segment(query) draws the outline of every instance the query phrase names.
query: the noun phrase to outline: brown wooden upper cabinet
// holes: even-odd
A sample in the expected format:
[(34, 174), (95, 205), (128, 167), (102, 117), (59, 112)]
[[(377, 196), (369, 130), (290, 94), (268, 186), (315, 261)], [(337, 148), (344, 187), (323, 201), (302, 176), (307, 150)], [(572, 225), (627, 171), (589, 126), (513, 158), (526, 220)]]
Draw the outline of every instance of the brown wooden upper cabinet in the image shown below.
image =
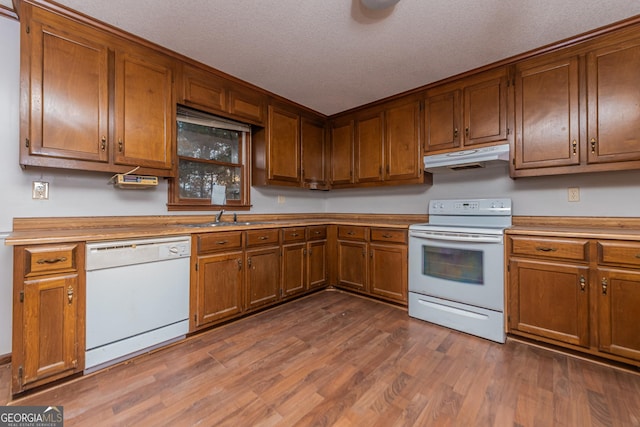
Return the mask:
[[(21, 140), (20, 161), (21, 165), (42, 166), (114, 172), (125, 172), (136, 166), (141, 166), (140, 172), (170, 177), (173, 172), (173, 144), (175, 108), (172, 83), (174, 67), (173, 58), (49, 11), (24, 3), (21, 7)], [(110, 121), (109, 114), (114, 111), (114, 119)]]
[(511, 175), (515, 177), (640, 168), (640, 75), (637, 71), (640, 66), (640, 39), (635, 31), (627, 29), (576, 46), (521, 62), (516, 65), (515, 96), (515, 114), (516, 138)]
[(489, 145), (507, 142), (508, 86), (508, 67), (502, 67), (497, 69), (484, 72), (427, 90), (425, 102), (425, 127), (424, 152), (451, 151), (480, 144)]
[(310, 114), (285, 103), (277, 102), (272, 102), (268, 108), (267, 126), (253, 133), (252, 166), (252, 179), (254, 185), (277, 185), (303, 187), (315, 189), (322, 189), (326, 188), (324, 125), (324, 120), (320, 118), (310, 118)]
[(331, 183), (333, 187), (343, 187), (419, 183), (426, 183), (422, 167), (420, 111), (420, 100), (415, 97), (409, 97), (339, 118), (332, 121), (331, 162)]
[(301, 161), (302, 165), (301, 176), (302, 184), (305, 188), (316, 189), (328, 189), (329, 185), (328, 174), (328, 162), (326, 138), (326, 124), (325, 120), (313, 119), (303, 116), (301, 116)]
[(354, 121), (351, 117), (344, 119), (332, 121), (330, 127), (331, 131), (330, 146), (330, 181), (332, 186), (347, 186), (354, 183), (354, 178), (353, 170), (354, 166)]

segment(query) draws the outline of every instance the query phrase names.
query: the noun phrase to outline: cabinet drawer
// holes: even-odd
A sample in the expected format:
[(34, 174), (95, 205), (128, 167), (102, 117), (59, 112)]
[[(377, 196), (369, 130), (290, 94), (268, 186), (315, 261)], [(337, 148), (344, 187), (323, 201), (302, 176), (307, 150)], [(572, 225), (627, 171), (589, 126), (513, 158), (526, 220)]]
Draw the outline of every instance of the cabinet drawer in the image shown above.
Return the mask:
[(47, 274), (56, 273), (77, 271), (77, 260), (78, 244), (67, 244), (65, 245), (57, 245), (35, 246), (25, 248), (25, 277)]
[(366, 234), (368, 230), (366, 227), (350, 226), (338, 226), (338, 239), (359, 240), (366, 240)]
[(386, 242), (406, 244), (407, 242), (407, 232), (404, 230), (384, 229), (380, 229), (372, 228), (370, 237), (371, 241), (382, 242)]
[(586, 260), (588, 253), (588, 240), (576, 239), (562, 239), (519, 236), (511, 236), (511, 254), (516, 255), (533, 256), (540, 257), (581, 261)]
[(630, 242), (608, 241), (599, 241), (597, 245), (598, 249), (598, 262), (601, 264), (606, 264), (632, 266), (640, 266), (640, 242)]
[(271, 244), (279, 244), (279, 229), (265, 229), (263, 230), (250, 230), (246, 232), (247, 240), (247, 247), (257, 246)]
[(198, 235), (197, 239), (198, 241), (198, 254), (233, 249), (238, 249), (242, 248), (242, 231), (235, 231), (233, 232), (207, 233), (207, 234)]
[(307, 228), (308, 232), (307, 240), (323, 240), (327, 238), (327, 227), (325, 226), (311, 226)]
[(283, 229), (283, 242), (286, 243), (305, 241), (306, 236), (305, 235), (305, 228), (293, 228), (287, 228)]

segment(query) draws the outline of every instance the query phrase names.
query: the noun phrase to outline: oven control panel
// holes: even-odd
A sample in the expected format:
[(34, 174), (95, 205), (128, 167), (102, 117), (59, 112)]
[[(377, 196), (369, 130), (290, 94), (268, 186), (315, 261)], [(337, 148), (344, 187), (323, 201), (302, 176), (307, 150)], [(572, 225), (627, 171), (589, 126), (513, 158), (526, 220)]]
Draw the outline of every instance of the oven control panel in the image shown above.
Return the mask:
[(433, 200), (429, 201), (429, 215), (470, 215), (493, 216), (511, 216), (511, 199), (505, 198), (496, 198), (494, 199), (455, 199)]

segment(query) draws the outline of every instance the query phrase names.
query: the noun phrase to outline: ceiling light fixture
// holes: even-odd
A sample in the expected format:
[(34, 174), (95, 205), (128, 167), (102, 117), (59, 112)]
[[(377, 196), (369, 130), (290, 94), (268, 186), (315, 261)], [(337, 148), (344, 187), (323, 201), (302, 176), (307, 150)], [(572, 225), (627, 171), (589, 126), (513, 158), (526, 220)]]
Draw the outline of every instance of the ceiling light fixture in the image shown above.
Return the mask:
[(389, 8), (396, 5), (400, 0), (361, 0), (361, 2), (366, 8), (374, 10), (380, 10)]

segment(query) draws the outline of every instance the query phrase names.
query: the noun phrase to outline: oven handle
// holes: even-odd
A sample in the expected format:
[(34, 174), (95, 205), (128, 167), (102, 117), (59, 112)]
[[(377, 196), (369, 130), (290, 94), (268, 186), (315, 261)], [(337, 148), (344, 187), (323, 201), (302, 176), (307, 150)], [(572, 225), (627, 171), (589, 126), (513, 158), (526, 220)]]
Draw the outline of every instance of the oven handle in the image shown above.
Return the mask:
[(491, 235), (483, 234), (467, 235), (463, 233), (451, 233), (431, 232), (411, 231), (409, 236), (425, 240), (435, 240), (448, 241), (461, 242), (484, 243), (502, 243), (503, 239), (503, 235)]

